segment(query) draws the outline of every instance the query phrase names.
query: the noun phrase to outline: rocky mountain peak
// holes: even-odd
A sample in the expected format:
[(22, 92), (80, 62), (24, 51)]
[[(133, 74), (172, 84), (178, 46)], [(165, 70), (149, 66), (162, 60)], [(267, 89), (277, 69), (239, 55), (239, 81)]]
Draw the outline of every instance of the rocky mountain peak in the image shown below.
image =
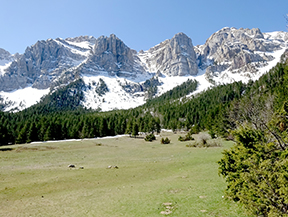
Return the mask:
[[(199, 65), (202, 69), (206, 69), (206, 74), (209, 79), (216, 76), (222, 77), (228, 72), (236, 73), (249, 72), (246, 76), (251, 77), (259, 71), (259, 67), (265, 67), (270, 61), (274, 60), (273, 53), (282, 49), (285, 42), (285, 35), (276, 33), (262, 33), (259, 28), (247, 29), (242, 29), (244, 28), (237, 29), (233, 27), (231, 28), (226, 27), (211, 35), (203, 46), (197, 47)], [(226, 71), (222, 76), (221, 73)]]
[(196, 58), (196, 55), (194, 50), (193, 47), (192, 41), (186, 34), (182, 33), (177, 33), (170, 41), (169, 43), (171, 47), (174, 54), (179, 55), (189, 56), (193, 59)]
[(94, 54), (97, 55), (102, 55), (103, 53), (107, 53), (106, 54), (110, 52), (114, 55), (131, 55), (130, 53), (131, 49), (126, 46), (123, 41), (122, 41), (118, 38), (117, 38), (115, 34), (111, 34), (109, 37), (103, 36), (102, 36), (97, 39), (96, 40), (94, 48)]
[(230, 50), (234, 50), (238, 53), (242, 50), (265, 51), (271, 51), (275, 49), (267, 46), (260, 40), (265, 38), (259, 28), (247, 29), (239, 28), (241, 29), (231, 28), (226, 27), (211, 35), (204, 45), (202, 52), (203, 56), (209, 56), (214, 59), (218, 62), (222, 60), (229, 59), (236, 54)]
[(91, 72), (91, 67), (95, 71), (115, 72), (119, 75), (120, 72), (130, 72), (135, 74), (144, 72), (144, 70), (139, 63), (140, 59), (136, 56), (136, 52), (128, 47), (127, 45), (114, 34), (112, 34), (108, 37), (104, 36), (100, 36), (100, 37), (96, 39), (95, 44), (93, 48), (93, 53), (82, 67), (82, 70), (86, 70)]
[(0, 49), (0, 60), (6, 60), (11, 58), (11, 54), (7, 51), (1, 48)]
[(7, 72), (0, 78), (0, 82), (4, 83), (0, 86), (0, 90), (9, 91), (16, 89), (23, 88), (27, 87), (28, 85), (32, 85), (32, 87), (39, 89), (44, 89), (48, 88), (52, 84), (53, 80), (58, 78), (62, 72), (74, 66), (85, 59), (87, 57), (81, 54), (74, 51), (70, 48), (61, 43), (61, 41), (50, 39), (43, 41), (45, 40), (38, 41), (33, 45), (26, 48), (25, 53), (12, 62), (10, 66), (6, 70)]
[(192, 41), (188, 36), (183, 33), (177, 33), (173, 38), (164, 41), (145, 52), (139, 53), (139, 56), (142, 60), (142, 62), (146, 63), (146, 66), (150, 72), (160, 72), (166, 75), (171, 76), (197, 75), (198, 69), (196, 58), (196, 56), (192, 42)]
[(89, 42), (93, 44), (95, 44), (96, 38), (92, 36), (81, 36), (72, 38), (67, 38), (64, 40), (71, 42), (81, 43), (82, 42)]

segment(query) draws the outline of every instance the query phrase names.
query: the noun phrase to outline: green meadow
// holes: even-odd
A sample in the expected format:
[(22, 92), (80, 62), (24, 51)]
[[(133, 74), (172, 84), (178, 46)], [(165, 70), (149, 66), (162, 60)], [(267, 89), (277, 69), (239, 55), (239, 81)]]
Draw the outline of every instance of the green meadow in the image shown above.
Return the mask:
[[(179, 135), (170, 133), (162, 133), (161, 137), (168, 136), (171, 140), (170, 144), (160, 144), (160, 137), (155, 141), (146, 143), (143, 139), (126, 137), (59, 142), (52, 142), (5, 146), (0, 147), (0, 216), (16, 217), (21, 216), (97, 216), (101, 217), (110, 216), (133, 216), (137, 217), (164, 216), (217, 216), (242, 217), (247, 216), (242, 209), (232, 202), (223, 198), (225, 186), (224, 178), (218, 176), (218, 166), (217, 162), (221, 157), (221, 152), (231, 146), (232, 142), (222, 142), (222, 147), (206, 148), (198, 148), (186, 147), (190, 142), (181, 142), (177, 140)], [(76, 168), (68, 168), (68, 164), (74, 164)], [(112, 168), (108, 169), (111, 164)]]

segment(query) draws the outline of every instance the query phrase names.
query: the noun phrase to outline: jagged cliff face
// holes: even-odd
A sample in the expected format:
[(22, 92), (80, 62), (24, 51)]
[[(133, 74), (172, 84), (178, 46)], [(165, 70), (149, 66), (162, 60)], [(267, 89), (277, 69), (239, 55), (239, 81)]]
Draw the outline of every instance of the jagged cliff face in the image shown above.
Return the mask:
[(1, 48), (0, 49), (0, 60), (7, 60), (11, 58), (11, 54), (7, 51)]
[(0, 77), (0, 90), (9, 91), (30, 86), (39, 89), (45, 89), (51, 86), (52, 82), (64, 71), (76, 66), (82, 62), (86, 57), (85, 53), (88, 50), (78, 49), (75, 45), (72, 49), (64, 40), (58, 39), (55, 40), (51, 39), (45, 41), (39, 41), (34, 45), (26, 49), (24, 54), (20, 56), (17, 60), (13, 61), (9, 67), (5, 70), (5, 74)]
[(14, 59), (14, 57), (7, 51), (1, 48), (0, 49), (0, 76), (5, 73), (5, 69), (8, 68), (11, 63)]
[(258, 28), (250, 29), (223, 28), (214, 34), (207, 40), (205, 44), (196, 48), (196, 51), (198, 55), (199, 65), (202, 69), (206, 69), (207, 76), (211, 79), (225, 71), (229, 71), (235, 73), (249, 72), (251, 79), (254, 74), (258, 72), (260, 68), (265, 66), (274, 59), (272, 53), (282, 49), (285, 47), (285, 42), (288, 38), (288, 34), (283, 32), (278, 32), (278, 35), (265, 33), (263, 34)]
[[(59, 87), (66, 85), (80, 78), (84, 80), (87, 87), (83, 89), (85, 98), (82, 106), (96, 108), (109, 109), (134, 107), (143, 104), (148, 96), (158, 95), (169, 90), (185, 81), (189, 78), (198, 79), (201, 85), (206, 86), (242, 80), (256, 79), (276, 64), (285, 47), (287, 47), (288, 33), (281, 32), (263, 33), (258, 29), (247, 29), (223, 28), (209, 37), (204, 45), (193, 46), (191, 39), (183, 33), (178, 33), (172, 38), (164, 41), (146, 51), (137, 52), (129, 47), (113, 34), (108, 37), (102, 36), (97, 39), (91, 36), (85, 36), (63, 39), (49, 39), (45, 41), (39, 41), (34, 45), (26, 49), (25, 53), (21, 55), (17, 54), (12, 55), (7, 51), (0, 49), (0, 105), (7, 110), (17, 107), (23, 109), (39, 100), (41, 96), (49, 92), (49, 88), (53, 91)], [(28, 103), (28, 99), (15, 99), (15, 95), (19, 96), (22, 88), (26, 90), (32, 88), (31, 97), (35, 100)], [(97, 96), (97, 91), (103, 82), (107, 84), (107, 92)], [(200, 86), (199, 90), (206, 89)]]
[(192, 42), (192, 40), (183, 33), (177, 33), (171, 40), (166, 40), (145, 52), (139, 52), (139, 56), (144, 64), (145, 64), (148, 71), (153, 72), (159, 72), (165, 75), (172, 76), (197, 75), (198, 71), (196, 56)]
[(101, 36), (96, 40), (90, 55), (85, 62), (79, 69), (82, 73), (93, 74), (105, 71), (113, 75), (122, 76), (128, 75), (127, 72), (131, 73), (127, 76), (137, 76), (139, 74), (145, 73), (145, 71), (141, 65), (140, 66), (140, 61), (136, 54), (138, 53), (134, 50), (130, 49), (127, 45), (113, 34), (111, 34), (110, 37)]

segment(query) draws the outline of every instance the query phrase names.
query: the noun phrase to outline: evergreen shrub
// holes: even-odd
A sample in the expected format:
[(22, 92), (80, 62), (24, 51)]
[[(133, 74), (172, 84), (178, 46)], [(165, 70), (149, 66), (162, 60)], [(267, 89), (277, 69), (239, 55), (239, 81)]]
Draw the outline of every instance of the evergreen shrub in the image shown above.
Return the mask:
[(161, 144), (169, 144), (171, 140), (167, 137), (164, 139), (163, 137), (161, 140)]
[(143, 139), (146, 141), (148, 141), (153, 142), (151, 141), (156, 140), (156, 138), (154, 134), (152, 133), (150, 134), (149, 134)]

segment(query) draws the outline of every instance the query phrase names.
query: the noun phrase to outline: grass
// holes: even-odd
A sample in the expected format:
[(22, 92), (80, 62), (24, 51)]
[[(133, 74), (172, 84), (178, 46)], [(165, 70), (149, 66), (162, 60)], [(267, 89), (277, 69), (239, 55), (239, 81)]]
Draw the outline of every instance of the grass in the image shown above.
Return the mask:
[[(161, 136), (171, 138), (171, 144), (160, 144), (160, 138), (152, 142), (146, 142), (142, 139), (137, 139), (126, 137), (66, 142), (29, 144), (0, 147), (5, 151), (0, 151), (0, 216), (118, 216), (166, 216), (159, 213), (168, 209), (173, 212), (168, 216), (219, 216), (240, 217), (247, 216), (236, 204), (222, 198), (225, 187), (225, 182), (217, 173), (218, 166), (216, 162), (220, 159), (222, 150), (231, 146), (230, 142), (224, 142), (223, 147), (211, 148), (187, 148), (186, 146), (189, 142), (179, 142), (176, 134), (165, 133)], [(106, 169), (110, 165), (117, 165), (120, 169)], [(68, 168), (68, 164), (76, 164), (76, 169)], [(162, 203), (173, 203), (168, 208)], [(85, 169), (79, 169), (82, 165)]]

